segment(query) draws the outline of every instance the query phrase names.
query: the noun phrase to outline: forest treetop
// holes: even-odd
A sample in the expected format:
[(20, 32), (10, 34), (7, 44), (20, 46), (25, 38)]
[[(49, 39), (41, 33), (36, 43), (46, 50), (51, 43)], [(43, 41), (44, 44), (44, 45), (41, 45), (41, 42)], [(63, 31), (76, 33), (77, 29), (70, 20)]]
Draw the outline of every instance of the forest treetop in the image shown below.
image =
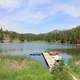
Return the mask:
[(80, 26), (75, 27), (77, 28), (73, 28), (69, 30), (65, 30), (61, 31), (55, 30), (47, 33), (35, 34), (29, 33), (25, 33), (23, 34), (11, 31), (6, 30), (4, 31), (1, 27), (0, 32), (0, 42), (3, 42), (8, 41), (9, 42), (18, 41), (22, 42), (26, 41), (30, 42), (31, 41), (41, 41), (52, 42), (56, 43), (54, 42), (63, 43), (69, 43), (76, 44), (80, 44)]

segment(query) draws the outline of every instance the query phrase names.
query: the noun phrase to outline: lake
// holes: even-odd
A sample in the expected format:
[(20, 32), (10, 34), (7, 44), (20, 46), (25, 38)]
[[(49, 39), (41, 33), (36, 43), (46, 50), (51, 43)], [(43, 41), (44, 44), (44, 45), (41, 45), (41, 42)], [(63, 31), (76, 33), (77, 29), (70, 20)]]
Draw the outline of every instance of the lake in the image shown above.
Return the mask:
[[(25, 42), (27, 43), (0, 43), (0, 54), (4, 54), (13, 55), (21, 55), (22, 57), (22, 55), (26, 56), (30, 56), (32, 58), (36, 60), (42, 64), (46, 65), (45, 61), (42, 55), (36, 55), (34, 56), (29, 54), (40, 54), (44, 51), (51, 49), (57, 49), (55, 48), (60, 49), (71, 48), (74, 46), (70, 45), (66, 45), (68, 44), (63, 45), (61, 44), (57, 44), (43, 43), (36, 43), (28, 42), (30, 43)], [(64, 62), (67, 63), (68, 61), (69, 58), (70, 60), (71, 55), (66, 52), (60, 52), (60, 55), (62, 55), (64, 59)]]

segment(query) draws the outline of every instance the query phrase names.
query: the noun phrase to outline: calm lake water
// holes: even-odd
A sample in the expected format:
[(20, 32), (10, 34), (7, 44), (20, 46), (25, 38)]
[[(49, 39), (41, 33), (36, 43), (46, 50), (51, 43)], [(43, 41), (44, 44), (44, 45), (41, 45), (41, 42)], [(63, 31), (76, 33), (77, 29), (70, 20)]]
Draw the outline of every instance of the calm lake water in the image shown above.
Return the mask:
[[(42, 55), (38, 55), (34, 56), (29, 54), (40, 54), (44, 51), (51, 49), (57, 49), (55, 48), (60, 49), (67, 48), (71, 48), (74, 46), (70, 45), (66, 45), (68, 44), (63, 45), (59, 44), (58, 45), (56, 44), (42, 43), (33, 43), (29, 42), (31, 43), (0, 43), (0, 54), (4, 54), (15, 55), (22, 55), (29, 56), (34, 59), (41, 63), (42, 64), (46, 65), (45, 61), (44, 60)], [(66, 64), (69, 58), (70, 60), (71, 55), (65, 52), (66, 53), (62, 53), (61, 51), (60, 55), (62, 55), (64, 59), (64, 61)]]

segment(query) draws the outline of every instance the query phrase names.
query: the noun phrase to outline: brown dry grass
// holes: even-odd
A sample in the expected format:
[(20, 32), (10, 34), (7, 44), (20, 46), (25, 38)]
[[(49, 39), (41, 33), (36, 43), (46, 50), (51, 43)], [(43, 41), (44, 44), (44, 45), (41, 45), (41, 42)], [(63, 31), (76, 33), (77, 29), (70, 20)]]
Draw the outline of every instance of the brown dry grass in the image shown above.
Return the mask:
[(6, 68), (13, 70), (20, 70), (24, 69), (24, 68), (29, 66), (30, 62), (29, 63), (27, 59), (21, 59), (20, 61), (13, 59), (11, 59), (7, 58), (3, 60), (4, 59), (0, 58), (0, 62), (5, 65), (4, 66), (3, 68), (5, 69)]

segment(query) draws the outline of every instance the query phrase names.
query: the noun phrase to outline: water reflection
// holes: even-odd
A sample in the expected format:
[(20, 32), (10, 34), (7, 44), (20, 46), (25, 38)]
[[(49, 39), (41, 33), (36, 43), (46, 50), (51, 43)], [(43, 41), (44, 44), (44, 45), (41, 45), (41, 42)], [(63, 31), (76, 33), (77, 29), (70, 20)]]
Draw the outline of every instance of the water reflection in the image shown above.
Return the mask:
[(57, 49), (62, 48), (70, 48), (73, 46), (69, 45), (60, 45), (62, 44), (58, 45), (45, 43), (0, 43), (0, 52), (6, 53), (7, 55), (7, 53), (11, 54), (16, 53), (16, 55), (19, 51), (19, 54), (23, 54), (26, 53), (24, 54), (37, 53), (42, 53), (40, 52), (47, 50), (48, 49), (52, 49), (59, 48)]
[[(44, 51), (48, 50), (49, 49), (54, 49), (59, 48), (57, 49), (64, 48), (71, 48), (74, 46), (70, 45), (66, 45), (68, 44), (63, 45), (59, 44), (60, 45), (46, 43), (0, 43), (0, 54), (4, 54), (15, 55), (23, 55), (30, 56), (34, 59), (38, 61), (43, 64), (45, 64), (45, 62), (42, 56), (43, 55), (39, 55), (35, 56), (29, 54), (40, 54)], [(65, 54), (61, 54), (64, 58), (65, 62), (67, 62), (67, 61), (70, 56), (70, 54), (69, 56), (66, 52)]]
[(67, 64), (69, 60), (70, 58), (71, 60), (72, 56), (65, 52), (61, 52), (60, 54), (63, 58), (65, 64)]

